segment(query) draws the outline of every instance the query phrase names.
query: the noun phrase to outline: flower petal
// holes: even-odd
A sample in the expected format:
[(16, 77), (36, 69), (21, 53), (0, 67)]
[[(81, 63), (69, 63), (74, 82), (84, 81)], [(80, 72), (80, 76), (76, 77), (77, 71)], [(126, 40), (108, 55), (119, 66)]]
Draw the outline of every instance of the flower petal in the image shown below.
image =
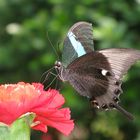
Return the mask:
[(40, 121), (42, 123), (55, 128), (61, 132), (66, 135), (69, 135), (72, 130), (73, 130), (74, 126), (73, 120), (70, 120), (70, 110), (68, 108), (64, 108), (64, 109), (54, 111), (53, 113), (47, 114), (49, 113), (44, 114), (44, 112), (42, 115), (38, 115), (35, 120), (36, 121)]
[(39, 130), (45, 133), (48, 131), (47, 126), (43, 124), (39, 124), (32, 127), (32, 128), (36, 130)]
[[(20, 82), (16, 84), (10, 84), (0, 85), (0, 122), (2, 122), (8, 125), (12, 123), (21, 116), (27, 113), (32, 112), (35, 114), (36, 118), (35, 118), (33, 123), (37, 125), (33, 127), (33, 129), (40, 130), (44, 132), (47, 132), (47, 126), (50, 126), (55, 128), (64, 134), (67, 135), (71, 132), (74, 127), (74, 125), (73, 120), (70, 120), (70, 110), (67, 108), (60, 109), (62, 108), (60, 107), (64, 104), (65, 100), (63, 96), (56, 90), (50, 89), (47, 91), (44, 90), (42, 84), (38, 83), (29, 84), (29, 83)], [(40, 122), (38, 123), (36, 124), (36, 122)]]

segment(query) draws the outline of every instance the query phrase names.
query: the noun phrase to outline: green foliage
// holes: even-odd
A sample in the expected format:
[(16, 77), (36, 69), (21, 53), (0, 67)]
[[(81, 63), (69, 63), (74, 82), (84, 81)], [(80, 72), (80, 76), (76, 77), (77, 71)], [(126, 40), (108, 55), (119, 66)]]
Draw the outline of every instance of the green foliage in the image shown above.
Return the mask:
[(18, 119), (13, 123), (9, 126), (5, 125), (6, 124), (1, 124), (0, 127), (0, 140), (8, 140), (6, 139), (11, 140), (30, 140), (30, 132), (31, 134), (30, 126), (32, 123), (35, 117), (35, 115), (33, 114), (27, 114), (29, 115), (25, 114), (27, 115), (23, 116), (22, 117)]
[[(38, 82), (45, 71), (52, 67), (56, 59), (58, 59), (52, 47), (52, 45), (58, 50), (59, 43), (61, 49), (62, 47), (63, 40), (70, 26), (72, 26), (75, 22), (83, 20), (93, 23), (94, 36), (95, 40), (95, 48), (100, 49), (114, 47), (123, 47), (140, 49), (140, 27), (139, 29), (140, 21), (140, 0), (119, 0), (115, 1), (109, 0), (56, 0), (19, 0), (0, 0), (0, 83), (12, 83), (20, 81), (33, 82)], [(72, 116), (74, 119), (76, 124), (75, 131), (72, 135), (66, 138), (57, 133), (53, 129), (48, 131), (55, 136), (59, 135), (59, 139), (63, 139), (70, 140), (74, 139), (81, 140), (121, 140), (140, 140), (140, 105), (139, 101), (140, 97), (139, 90), (140, 92), (140, 63), (136, 63), (125, 78), (123, 86), (124, 93), (121, 97), (123, 106), (135, 115), (135, 119), (132, 123), (127, 120), (116, 111), (104, 112), (96, 111), (91, 109), (87, 99), (83, 97), (78, 96), (72, 88), (67, 85), (63, 86), (62, 94), (66, 97), (66, 106), (70, 106), (72, 111)], [(34, 131), (32, 137), (34, 140), (39, 139)], [(53, 44), (49, 43), (49, 39)], [(49, 80), (48, 83), (50, 83), (52, 79)]]

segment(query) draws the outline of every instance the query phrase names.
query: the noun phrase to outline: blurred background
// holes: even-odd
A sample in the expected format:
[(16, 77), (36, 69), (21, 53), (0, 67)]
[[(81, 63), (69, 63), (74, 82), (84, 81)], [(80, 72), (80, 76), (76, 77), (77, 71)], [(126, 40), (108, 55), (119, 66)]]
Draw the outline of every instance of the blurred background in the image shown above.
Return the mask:
[[(52, 47), (53, 44), (61, 59), (61, 53), (63, 41), (69, 28), (77, 21), (87, 21), (93, 24), (95, 48), (96, 50), (105, 48), (118, 47), (123, 47), (140, 49), (140, 0), (119, 0), (115, 1), (109, 0), (38, 0), (0, 0), (0, 83), (13, 83), (21, 81), (30, 82), (39, 82), (42, 74), (53, 66), (56, 59), (58, 59)], [(124, 78), (124, 83), (122, 87), (124, 92), (121, 96), (121, 104), (130, 112), (135, 115), (135, 120), (131, 122), (126, 119), (126, 118), (116, 111), (111, 111), (103, 112), (95, 109), (91, 109), (90, 105), (87, 99), (79, 96), (69, 84), (62, 84), (61, 92), (66, 99), (66, 103), (65, 106), (71, 107), (72, 117), (75, 121), (75, 128), (71, 135), (67, 137), (62, 135), (54, 129), (50, 128), (47, 134), (36, 131), (32, 131), (31, 139), (34, 140), (140, 140), (140, 62), (137, 62)], [(51, 77), (47, 84), (48, 84), (52, 81)]]

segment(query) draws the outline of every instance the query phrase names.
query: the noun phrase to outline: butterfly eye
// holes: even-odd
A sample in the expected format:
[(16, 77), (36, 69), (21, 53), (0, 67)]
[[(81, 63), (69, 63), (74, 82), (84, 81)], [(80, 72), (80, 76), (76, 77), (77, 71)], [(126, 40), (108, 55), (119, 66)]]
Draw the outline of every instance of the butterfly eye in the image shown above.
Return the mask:
[(55, 68), (57, 68), (61, 67), (61, 62), (60, 61), (56, 61), (55, 64)]

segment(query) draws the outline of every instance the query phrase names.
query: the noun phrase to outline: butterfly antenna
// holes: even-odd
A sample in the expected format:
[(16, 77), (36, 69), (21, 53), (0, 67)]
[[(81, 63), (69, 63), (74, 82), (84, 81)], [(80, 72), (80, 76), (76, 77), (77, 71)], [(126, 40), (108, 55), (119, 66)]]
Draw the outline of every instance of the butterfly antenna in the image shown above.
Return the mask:
[(49, 73), (55, 68), (53, 67), (43, 73), (39, 81), (41, 83), (43, 82), (41, 82), (43, 77), (45, 76), (43, 75), (47, 75), (45, 77), (46, 80), (47, 76), (49, 76)]
[[(53, 67), (43, 73), (39, 80), (39, 83), (44, 84), (46, 80), (46, 77), (48, 77), (50, 72), (55, 68)], [(45, 80), (42, 81), (43, 78), (46, 73)], [(41, 86), (39, 85), (36, 87), (39, 88)]]
[(47, 81), (49, 76), (52, 75), (56, 77), (57, 77), (57, 74), (54, 74), (54, 73), (50, 71), (50, 73), (49, 71), (45, 77), (44, 81), (41, 83), (43, 84)]
[(59, 86), (59, 79), (57, 77), (55, 85), (55, 89), (56, 89), (60, 90), (58, 88)]
[(130, 113), (128, 112), (123, 108), (117, 104), (114, 104), (114, 107), (125, 116), (130, 120), (134, 120), (134, 116)]
[[(57, 51), (58, 49), (57, 53), (58, 51), (58, 56), (61, 56), (61, 51), (60, 46), (61, 42), (59, 40), (57, 43)], [(60, 58), (59, 59), (60, 61)]]
[(56, 75), (49, 85), (46, 87), (45, 86), (45, 90), (52, 85), (52, 84), (58, 76), (59, 75)]
[(59, 60), (59, 56), (56, 50), (49, 37), (49, 35), (47, 31), (47, 38), (51, 46), (52, 47), (55, 54), (58, 60)]

